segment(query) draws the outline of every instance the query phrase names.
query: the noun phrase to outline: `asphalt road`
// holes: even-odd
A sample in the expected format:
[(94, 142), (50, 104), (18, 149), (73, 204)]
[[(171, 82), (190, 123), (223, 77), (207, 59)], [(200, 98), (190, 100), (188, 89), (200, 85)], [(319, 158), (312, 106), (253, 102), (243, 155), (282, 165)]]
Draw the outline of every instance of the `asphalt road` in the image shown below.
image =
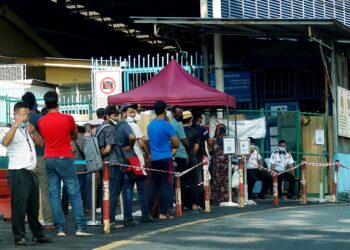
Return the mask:
[(134, 227), (112, 229), (111, 235), (103, 235), (101, 227), (92, 227), (88, 229), (96, 235), (92, 237), (80, 238), (74, 236), (74, 229), (71, 216), (68, 217), (68, 238), (56, 238), (54, 232), (45, 233), (55, 241), (50, 244), (43, 244), (32, 247), (19, 248), (14, 246), (11, 231), (11, 224), (7, 222), (0, 222), (0, 249), (40, 249), (44, 250), (69, 249), (110, 249), (141, 250), (150, 249), (154, 250), (161, 249), (215, 249), (272, 250), (277, 249), (290, 250), (328, 250), (332, 249), (341, 250), (350, 249), (350, 204), (346, 203), (300, 206), (300, 202), (281, 202), (280, 207), (274, 208), (271, 201), (263, 201), (257, 206), (251, 206), (243, 209), (233, 208), (213, 208), (213, 213), (202, 213), (184, 212), (184, 218), (148, 224), (141, 224)]

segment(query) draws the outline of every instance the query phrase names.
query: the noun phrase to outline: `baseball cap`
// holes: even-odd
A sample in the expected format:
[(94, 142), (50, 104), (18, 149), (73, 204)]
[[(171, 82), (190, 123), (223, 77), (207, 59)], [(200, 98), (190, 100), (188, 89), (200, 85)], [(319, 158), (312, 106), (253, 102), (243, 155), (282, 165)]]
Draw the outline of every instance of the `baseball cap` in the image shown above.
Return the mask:
[(191, 118), (192, 118), (192, 113), (189, 111), (185, 111), (181, 114), (183, 114), (183, 120), (185, 120)]
[(119, 114), (120, 112), (118, 108), (114, 105), (110, 105), (105, 108), (105, 113), (106, 115)]
[(130, 108), (137, 109), (138, 107), (138, 105), (137, 104), (125, 103), (121, 106), (121, 112), (125, 111), (126, 109), (130, 107)]

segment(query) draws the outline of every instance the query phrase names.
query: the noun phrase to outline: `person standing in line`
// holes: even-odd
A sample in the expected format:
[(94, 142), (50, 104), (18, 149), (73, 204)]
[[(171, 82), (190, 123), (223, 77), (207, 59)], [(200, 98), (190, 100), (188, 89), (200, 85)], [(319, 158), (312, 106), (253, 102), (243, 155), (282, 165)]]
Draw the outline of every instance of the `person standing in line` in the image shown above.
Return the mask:
[[(151, 121), (147, 127), (152, 158), (152, 168), (155, 169), (165, 171), (170, 171), (172, 164), (172, 149), (176, 149), (180, 146), (175, 132), (171, 125), (165, 120), (166, 104), (164, 101), (157, 101), (154, 105), (154, 110), (156, 114), (156, 118)], [(160, 210), (159, 219), (167, 219), (171, 217), (168, 212), (169, 208), (169, 196), (172, 174), (161, 172), (152, 172), (152, 189), (149, 198), (149, 206), (153, 207), (157, 195), (160, 191)]]
[[(49, 199), (48, 185), (45, 167), (44, 156), (44, 147), (39, 147), (35, 147), (37, 158), (37, 165), (34, 171), (38, 178), (40, 190), (40, 209), (41, 209), (46, 230), (55, 230), (53, 225), (54, 221), (53, 216), (51, 211), (51, 207)], [(37, 102), (35, 96), (32, 92), (26, 92), (22, 97), (22, 101), (27, 103), (30, 109), (29, 122), (31, 124), (35, 127), (36, 131), (40, 132), (38, 128), (38, 121), (42, 116), (37, 109)]]
[[(182, 204), (193, 210), (197, 210), (200, 209), (201, 199), (199, 195), (199, 186), (198, 188), (200, 173), (202, 166), (195, 168), (185, 175), (181, 177), (182, 190), (181, 193), (184, 198), (184, 194), (189, 194), (189, 198), (183, 200)], [(183, 111), (183, 119), (182, 124), (183, 122), (184, 129), (188, 144), (187, 152), (189, 161), (188, 168), (190, 168), (198, 164), (197, 154), (199, 149), (199, 140), (198, 131), (191, 127), (192, 117), (192, 113), (189, 111)], [(189, 192), (186, 192), (186, 188), (189, 188)]]
[(84, 209), (80, 191), (78, 178), (73, 164), (72, 155), (71, 139), (76, 140), (78, 136), (77, 128), (73, 117), (59, 112), (58, 95), (55, 91), (49, 91), (44, 96), (45, 104), (48, 109), (48, 113), (38, 121), (39, 130), (45, 142), (45, 154), (44, 152), (46, 171), (48, 180), (49, 194), (53, 216), (54, 214), (55, 227), (57, 231), (57, 236), (62, 237), (67, 236), (66, 231), (66, 221), (60, 204), (61, 184), (61, 180), (66, 185), (68, 194), (72, 207), (75, 224), (76, 236), (91, 236), (91, 233), (86, 232), (86, 224), (84, 216)]
[[(145, 190), (145, 179), (133, 180), (128, 176), (127, 172), (124, 176), (124, 200), (130, 202), (130, 205), (126, 206), (124, 213), (126, 220), (126, 224), (132, 220), (132, 206), (133, 188), (136, 183), (140, 204), (142, 215), (141, 222), (144, 223), (152, 222), (156, 221), (150, 216), (150, 213), (148, 203), (146, 199)], [(130, 127), (134, 135), (136, 140), (132, 150), (126, 153), (134, 152), (139, 160), (141, 168), (144, 168), (145, 164), (144, 153), (147, 160), (150, 160), (150, 155), (145, 144), (144, 144), (142, 139), (143, 135), (138, 125), (135, 121), (138, 106), (139, 105), (135, 104), (126, 103), (121, 106), (122, 117), (127, 123)], [(124, 137), (126, 142), (130, 140), (128, 135), (128, 139), (125, 133)], [(145, 171), (143, 170), (144, 174), (147, 175)], [(122, 138), (122, 136), (118, 136), (118, 138)]]
[(103, 161), (107, 161), (109, 164), (109, 186), (110, 208), (110, 223), (115, 225), (115, 220), (117, 204), (122, 189), (123, 183), (123, 177), (121, 168), (119, 164), (121, 163), (118, 154), (116, 132), (116, 126), (119, 121), (120, 117), (120, 112), (115, 105), (110, 105), (105, 108), (105, 120), (103, 124), (97, 127), (96, 131), (99, 147), (101, 151)]
[[(176, 168), (173, 169), (174, 172), (181, 172), (187, 169), (188, 165), (188, 159), (186, 151), (187, 147), (188, 149), (188, 144), (184, 130), (183, 124), (181, 123), (183, 119), (183, 113), (182, 115), (183, 110), (182, 108), (178, 106), (174, 106), (171, 110), (173, 118), (170, 123), (173, 128), (175, 131), (180, 144), (178, 149), (176, 151), (175, 158)], [(174, 174), (172, 177), (170, 198), (170, 208), (174, 207), (173, 206), (174, 196)]]
[(206, 149), (206, 141), (209, 147), (212, 144), (209, 137), (209, 131), (203, 126), (202, 125), (203, 120), (203, 116), (201, 112), (199, 111), (194, 111), (193, 114), (192, 127), (196, 129), (198, 131), (199, 139), (199, 149), (197, 153), (197, 158), (200, 163), (202, 161), (204, 156), (207, 156)]
[[(9, 159), (9, 163), (7, 179), (10, 189), (11, 194), (12, 226), (12, 231), (14, 235), (14, 240), (16, 245), (29, 246), (39, 243), (46, 243), (51, 242), (43, 233), (42, 227), (38, 219), (39, 213), (39, 188), (37, 176), (33, 172), (37, 165), (37, 159), (34, 144), (39, 147), (43, 147), (43, 141), (33, 125), (28, 123), (29, 117), (29, 107), (27, 103), (23, 102), (17, 102), (14, 107), (14, 123), (10, 129), (1, 140), (1, 144), (7, 148), (7, 152)], [(27, 216), (30, 229), (33, 235), (33, 239), (31, 242), (26, 239), (25, 234), (25, 218)]]

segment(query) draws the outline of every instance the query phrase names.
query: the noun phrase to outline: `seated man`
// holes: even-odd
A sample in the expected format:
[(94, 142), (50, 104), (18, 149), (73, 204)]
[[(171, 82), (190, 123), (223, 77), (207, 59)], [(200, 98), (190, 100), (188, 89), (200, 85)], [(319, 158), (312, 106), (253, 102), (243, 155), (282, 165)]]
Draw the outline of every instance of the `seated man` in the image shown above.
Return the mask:
[[(285, 150), (287, 145), (285, 140), (280, 140), (278, 144), (278, 150), (274, 151), (271, 155), (270, 159), (271, 167), (271, 172), (275, 172), (280, 173), (284, 172), (287, 168), (285, 167), (290, 166), (288, 167), (292, 168), (294, 164), (294, 161), (292, 156), (289, 151)], [(289, 183), (288, 195), (287, 198), (290, 199), (294, 199), (294, 188), (295, 182), (294, 171), (290, 171), (292, 172), (286, 172), (278, 176), (278, 194), (281, 199), (282, 195), (282, 180), (284, 179), (288, 181)]]
[(247, 170), (248, 192), (248, 198), (250, 199), (254, 199), (253, 192), (254, 185), (257, 179), (259, 179), (263, 182), (262, 186), (261, 191), (258, 195), (259, 198), (264, 199), (267, 192), (271, 187), (272, 185), (272, 178), (266, 170), (262, 165), (262, 158), (259, 152), (258, 153), (258, 148), (254, 146), (254, 139), (250, 138), (251, 145), (249, 158), (248, 156), (247, 161)]

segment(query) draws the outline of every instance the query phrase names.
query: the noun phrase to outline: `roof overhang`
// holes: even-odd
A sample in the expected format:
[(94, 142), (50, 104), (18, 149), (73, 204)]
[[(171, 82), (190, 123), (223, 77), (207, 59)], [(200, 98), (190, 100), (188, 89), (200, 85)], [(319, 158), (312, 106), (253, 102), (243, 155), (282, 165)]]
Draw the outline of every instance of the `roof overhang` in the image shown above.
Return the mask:
[(170, 39), (173, 35), (174, 39), (184, 40), (190, 37), (194, 38), (209, 34), (219, 34), (245, 37), (270, 38), (292, 38), (296, 39), (309, 38), (316, 34), (320, 34), (331, 41), (336, 41), (343, 42), (350, 41), (350, 28), (335, 19), (227, 19), (205, 18), (195, 18), (155, 17), (136, 17), (132, 17), (135, 23), (142, 24), (153, 24), (156, 35), (162, 36), (162, 34), (166, 34)]

